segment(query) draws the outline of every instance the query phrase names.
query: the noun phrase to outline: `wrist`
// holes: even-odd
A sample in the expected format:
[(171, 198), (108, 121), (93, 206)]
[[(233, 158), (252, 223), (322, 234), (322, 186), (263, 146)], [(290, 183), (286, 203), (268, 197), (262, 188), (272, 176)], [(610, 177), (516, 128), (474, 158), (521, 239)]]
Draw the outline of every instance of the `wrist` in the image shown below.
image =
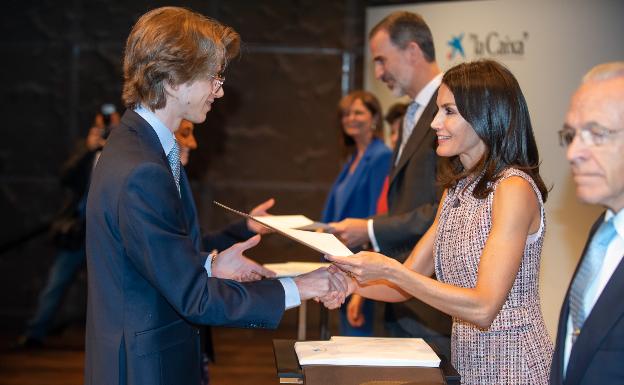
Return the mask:
[(307, 300), (311, 298), (310, 294), (307, 292), (304, 278), (300, 276), (297, 276), (293, 278), (293, 280), (297, 288), (301, 301), (303, 301)]
[(397, 284), (402, 281), (402, 277), (404, 272), (404, 265), (396, 260), (392, 259), (391, 258), (392, 262), (384, 267), (385, 271), (385, 276), (389, 278), (388, 280), (393, 283)]
[(216, 276), (215, 272), (216, 262), (219, 255), (218, 250), (214, 249), (210, 252), (209, 257), (210, 259), (211, 257), (210, 265), (212, 276)]

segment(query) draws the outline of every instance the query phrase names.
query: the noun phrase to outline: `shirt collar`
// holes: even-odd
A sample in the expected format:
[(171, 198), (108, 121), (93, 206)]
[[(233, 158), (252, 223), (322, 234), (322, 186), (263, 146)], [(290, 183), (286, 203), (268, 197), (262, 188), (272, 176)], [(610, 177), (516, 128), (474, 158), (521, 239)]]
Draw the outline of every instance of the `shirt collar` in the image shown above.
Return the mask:
[(174, 135), (172, 133), (153, 112), (141, 105), (133, 111), (135, 112), (148, 122), (157, 135), (164, 151), (165, 155), (169, 155), (169, 153), (172, 149), (174, 145), (175, 139)]
[(436, 90), (440, 87), (442, 78), (444, 73), (439, 73), (427, 83), (416, 96), (414, 100), (421, 106), (425, 106), (428, 104)]
[(619, 237), (624, 239), (624, 209), (621, 209), (619, 212), (615, 213), (610, 209), (608, 209), (604, 217), (604, 220), (607, 221), (613, 217), (615, 217), (613, 221), (615, 229), (619, 236)]

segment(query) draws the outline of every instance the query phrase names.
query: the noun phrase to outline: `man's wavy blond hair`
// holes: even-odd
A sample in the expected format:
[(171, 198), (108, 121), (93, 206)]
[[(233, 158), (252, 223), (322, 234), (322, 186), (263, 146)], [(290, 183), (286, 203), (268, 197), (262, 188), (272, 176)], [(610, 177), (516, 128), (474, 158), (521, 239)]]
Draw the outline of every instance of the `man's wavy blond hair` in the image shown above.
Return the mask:
[(240, 36), (231, 28), (223, 25), (217, 21), (184, 8), (174, 7), (161, 7), (148, 12), (142, 16), (133, 27), (126, 43), (123, 66), (124, 82), (122, 97), (127, 108), (136, 108), (141, 104), (153, 111), (165, 107), (167, 100), (165, 85), (175, 86), (222, 73), (229, 61), (238, 54), (240, 45)]

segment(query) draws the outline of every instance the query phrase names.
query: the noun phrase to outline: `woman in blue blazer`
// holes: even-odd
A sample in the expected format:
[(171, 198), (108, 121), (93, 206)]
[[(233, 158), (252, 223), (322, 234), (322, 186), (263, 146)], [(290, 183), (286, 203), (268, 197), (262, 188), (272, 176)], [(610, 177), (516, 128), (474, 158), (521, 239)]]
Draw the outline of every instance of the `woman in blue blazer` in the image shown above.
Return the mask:
[[(344, 96), (339, 103), (339, 113), (341, 124), (341, 136), (346, 163), (332, 187), (326, 202), (322, 218), (323, 222), (337, 222), (346, 218), (365, 218), (376, 214), (377, 202), (390, 166), (392, 153), (380, 138), (382, 131), (382, 112), (380, 103), (374, 95), (366, 91), (358, 90)], [(368, 336), (373, 334), (373, 320), (374, 302), (353, 295), (340, 310), (341, 318), (340, 335)]]

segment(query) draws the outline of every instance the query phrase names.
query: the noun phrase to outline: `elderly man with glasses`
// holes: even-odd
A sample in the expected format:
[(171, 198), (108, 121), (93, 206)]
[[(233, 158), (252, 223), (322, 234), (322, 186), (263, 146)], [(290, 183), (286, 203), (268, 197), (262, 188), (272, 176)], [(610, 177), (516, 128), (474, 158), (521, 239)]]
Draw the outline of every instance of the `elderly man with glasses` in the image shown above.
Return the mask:
[(599, 205), (606, 209), (591, 229), (588, 241), (565, 298), (561, 311), (551, 372), (551, 385), (614, 384), (624, 384), (624, 238), (624, 61), (597, 65), (585, 76), (581, 85), (573, 96), (564, 127), (559, 133), (561, 144), (567, 148), (567, 158), (571, 167), (578, 197), (582, 202)]

